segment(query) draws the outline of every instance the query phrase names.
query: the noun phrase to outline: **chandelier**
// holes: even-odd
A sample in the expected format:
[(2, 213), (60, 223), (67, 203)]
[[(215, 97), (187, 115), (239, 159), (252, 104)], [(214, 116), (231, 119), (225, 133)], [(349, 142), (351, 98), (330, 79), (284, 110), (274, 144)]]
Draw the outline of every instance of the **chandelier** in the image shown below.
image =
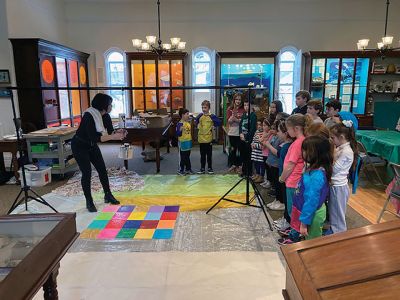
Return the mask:
[(357, 48), (358, 50), (367, 51), (377, 51), (382, 53), (382, 54), (388, 51), (399, 50), (400, 50), (400, 47), (391, 47), (393, 40), (393, 36), (388, 36), (387, 33), (387, 29), (388, 17), (390, 1), (388, 0), (387, 0), (386, 5), (386, 14), (385, 23), (384, 36), (382, 37), (382, 41), (377, 43), (377, 48), (367, 48), (370, 40), (368, 39), (360, 39), (357, 43)]
[[(143, 51), (152, 52), (158, 55), (160, 58), (163, 54), (171, 52), (179, 52), (185, 49), (186, 42), (182, 41), (180, 37), (171, 37), (171, 43), (163, 43), (161, 39), (160, 11), (160, 0), (157, 1), (158, 13), (158, 41), (156, 36), (150, 35), (146, 36), (146, 42), (144, 42), (140, 39), (132, 39), (133, 46), (139, 51)], [(156, 43), (157, 40), (157, 45)]]

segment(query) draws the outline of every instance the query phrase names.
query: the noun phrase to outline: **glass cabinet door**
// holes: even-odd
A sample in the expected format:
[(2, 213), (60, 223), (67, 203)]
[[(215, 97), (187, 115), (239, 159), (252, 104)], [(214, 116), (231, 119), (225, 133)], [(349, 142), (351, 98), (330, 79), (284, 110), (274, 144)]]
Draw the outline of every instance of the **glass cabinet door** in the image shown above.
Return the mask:
[[(172, 60), (171, 63), (171, 72), (172, 86), (175, 87), (183, 86), (183, 67), (182, 60)], [(184, 107), (184, 91), (182, 90), (172, 90), (172, 108), (173, 110), (177, 110), (180, 108)]]
[(310, 94), (311, 92), (311, 98), (314, 99), (322, 100), (323, 96), (324, 79), (325, 73), (325, 59), (321, 58), (323, 59), (313, 59), (312, 64), (312, 74), (311, 89)]
[[(58, 99), (56, 90), (43, 90), (42, 93), (44, 112), (47, 124), (47, 126), (59, 126), (59, 110)], [(41, 55), (40, 60), (41, 82), (43, 87), (55, 87), (55, 62), (53, 56)]]
[[(158, 63), (158, 76), (159, 84), (158, 82), (159, 87), (170, 87), (171, 85), (170, 67), (169, 60), (160, 60)], [(170, 108), (170, 91), (169, 89), (167, 90), (159, 90), (159, 108)]]
[[(69, 94), (67, 90), (59, 90), (58, 93), (60, 105), (60, 113), (62, 121), (62, 124), (71, 125), (71, 119), (70, 121), (71, 114), (70, 107)], [(62, 58), (56, 57), (57, 80), (58, 86), (59, 87), (66, 87), (68, 86), (67, 77), (66, 62), (64, 58)]]
[[(70, 92), (70, 96), (72, 100), (72, 114), (74, 117), (74, 119), (80, 119), (81, 111), (80, 103), (81, 105), (80, 96), (80, 91), (78, 90), (71, 90)], [(68, 60), (69, 74), (69, 79), (70, 87), (78, 87), (79, 85), (78, 70), (78, 65), (77, 61), (71, 60), (69, 62)]]
[[(144, 78), (145, 87), (156, 87), (157, 84), (156, 79), (156, 67), (155, 60), (145, 60), (144, 63)], [(146, 90), (145, 93), (146, 110), (150, 110), (157, 109), (157, 100), (156, 91), (154, 90)]]
[[(131, 63), (131, 75), (132, 87), (143, 87), (143, 68), (142, 61), (140, 60), (132, 60)], [(143, 111), (144, 109), (144, 91), (142, 90), (133, 90), (132, 93), (132, 103), (133, 111), (138, 110)]]
[(341, 62), (340, 86), (339, 99), (342, 104), (342, 111), (350, 111), (351, 104), (353, 91), (354, 76), (355, 62), (355, 58), (343, 58)]
[(355, 114), (365, 114), (365, 106), (367, 94), (368, 77), (370, 60), (369, 58), (357, 58), (356, 69), (355, 77), (354, 92), (352, 107), (352, 112)]
[(325, 90), (324, 103), (328, 102), (332, 99), (336, 99), (337, 97), (338, 87), (339, 71), (339, 67), (340, 59), (338, 58), (330, 58), (326, 60), (325, 81), (325, 87), (324, 85)]

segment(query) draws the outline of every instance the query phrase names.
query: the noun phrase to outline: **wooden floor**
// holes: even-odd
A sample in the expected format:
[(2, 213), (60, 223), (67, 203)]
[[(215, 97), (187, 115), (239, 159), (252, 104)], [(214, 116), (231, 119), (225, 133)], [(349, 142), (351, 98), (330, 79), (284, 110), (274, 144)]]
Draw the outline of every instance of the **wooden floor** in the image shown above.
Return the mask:
[[(373, 184), (365, 178), (360, 178), (360, 184), (355, 195), (351, 195), (348, 205), (351, 207), (373, 224), (376, 224), (379, 215), (382, 209), (387, 198), (385, 191), (386, 186), (381, 186)], [(397, 217), (389, 212), (385, 212), (382, 218), (381, 222), (385, 222), (397, 219)], [(388, 208), (391, 212), (395, 212), (393, 205), (389, 203)]]

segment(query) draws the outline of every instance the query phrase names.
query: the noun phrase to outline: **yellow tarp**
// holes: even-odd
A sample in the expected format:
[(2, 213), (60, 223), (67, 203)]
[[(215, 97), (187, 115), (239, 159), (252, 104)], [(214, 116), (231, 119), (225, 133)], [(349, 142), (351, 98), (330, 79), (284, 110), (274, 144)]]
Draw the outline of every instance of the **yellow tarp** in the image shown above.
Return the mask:
[[(205, 210), (209, 208), (223, 195), (238, 182), (240, 178), (235, 175), (196, 175), (188, 176), (166, 175), (149, 175), (144, 177), (145, 183), (144, 189), (140, 191), (124, 192), (114, 193), (115, 197), (120, 201), (122, 205), (137, 205), (141, 206), (160, 205), (180, 205), (180, 211)], [(227, 197), (232, 200), (245, 201), (246, 182), (242, 181)], [(241, 205), (231, 203), (223, 200), (217, 207), (237, 207)]]

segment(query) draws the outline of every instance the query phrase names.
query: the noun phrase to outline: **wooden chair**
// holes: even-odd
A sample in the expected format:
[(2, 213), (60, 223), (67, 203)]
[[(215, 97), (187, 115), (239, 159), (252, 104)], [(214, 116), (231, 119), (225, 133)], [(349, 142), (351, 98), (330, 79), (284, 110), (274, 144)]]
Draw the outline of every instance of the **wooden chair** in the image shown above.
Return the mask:
[(373, 180), (371, 180), (369, 172), (365, 169), (368, 167), (372, 167), (381, 185), (384, 185), (383, 181), (376, 168), (376, 166), (385, 166), (387, 162), (383, 159), (379, 157), (374, 156), (370, 156), (364, 145), (359, 141), (357, 141), (357, 147), (359, 154), (360, 157), (362, 161), (362, 165), (361, 170), (363, 170), (369, 180), (373, 183)]
[(385, 211), (387, 211), (397, 216), (398, 217), (400, 217), (400, 215), (396, 213), (390, 212), (392, 211), (387, 210), (387, 207), (392, 198), (394, 198), (400, 201), (400, 165), (396, 164), (390, 163), (390, 168), (391, 166), (394, 174), (394, 184), (381, 211), (377, 220), (377, 223), (379, 223)]

